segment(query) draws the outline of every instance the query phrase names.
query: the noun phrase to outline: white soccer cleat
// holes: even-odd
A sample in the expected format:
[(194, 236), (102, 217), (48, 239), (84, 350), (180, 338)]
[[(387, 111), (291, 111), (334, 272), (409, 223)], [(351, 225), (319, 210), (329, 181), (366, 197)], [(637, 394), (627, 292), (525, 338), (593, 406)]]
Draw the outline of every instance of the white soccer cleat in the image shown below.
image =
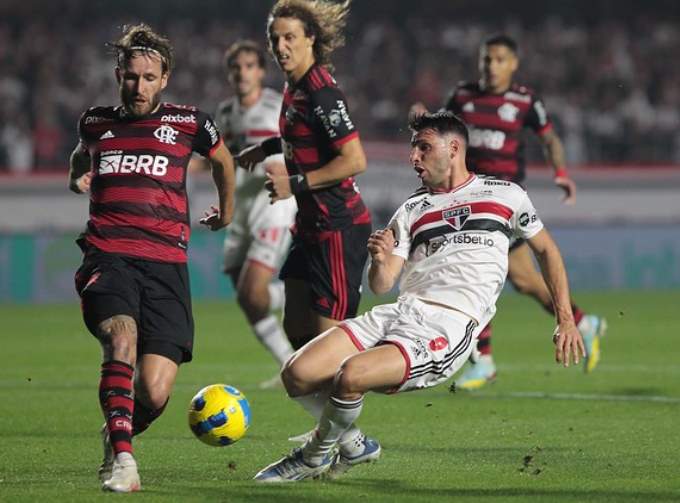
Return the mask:
[(100, 430), (103, 450), (103, 459), (98, 471), (98, 476), (101, 483), (111, 478), (114, 459), (114, 452), (111, 444), (106, 422)]
[(339, 453), (327, 474), (329, 478), (335, 478), (340, 476), (353, 467), (363, 463), (371, 463), (377, 461), (381, 454), (382, 449), (378, 441), (362, 434), (355, 440), (351, 442), (351, 445), (339, 445)]
[(102, 489), (108, 491), (120, 493), (125, 493), (138, 491), (141, 489), (141, 485), (136, 463), (132, 455), (127, 452), (120, 452), (114, 460), (111, 477), (102, 484)]
[(271, 464), (263, 469), (254, 476), (255, 481), (263, 483), (273, 483), (296, 482), (308, 479), (317, 478), (328, 471), (338, 454), (334, 451), (326, 455), (321, 464), (317, 466), (310, 465), (304, 460), (301, 448), (295, 448), (290, 454), (276, 462)]

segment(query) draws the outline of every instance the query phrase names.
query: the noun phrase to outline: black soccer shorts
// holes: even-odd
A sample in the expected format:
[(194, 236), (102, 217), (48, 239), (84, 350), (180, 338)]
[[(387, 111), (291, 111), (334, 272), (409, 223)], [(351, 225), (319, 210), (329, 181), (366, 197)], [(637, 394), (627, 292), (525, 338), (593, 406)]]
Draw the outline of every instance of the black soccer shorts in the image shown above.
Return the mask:
[(99, 323), (115, 315), (128, 315), (137, 322), (138, 339), (137, 354), (157, 354), (167, 357), (178, 364), (192, 360), (194, 329), (187, 264), (157, 262), (106, 253), (90, 246), (85, 255), (82, 264), (75, 276), (76, 289), (82, 300), (83, 318), (88, 329), (96, 337)]
[(295, 237), (289, 254), (280, 271), (280, 279), (296, 279), (305, 281), (309, 287), (311, 296), (311, 309), (325, 317), (336, 320), (340, 320), (355, 317), (359, 306), (363, 273), (368, 255), (367, 242), (371, 232), (371, 224), (366, 225), (354, 225), (344, 230), (324, 232), (322, 240), (316, 241)]

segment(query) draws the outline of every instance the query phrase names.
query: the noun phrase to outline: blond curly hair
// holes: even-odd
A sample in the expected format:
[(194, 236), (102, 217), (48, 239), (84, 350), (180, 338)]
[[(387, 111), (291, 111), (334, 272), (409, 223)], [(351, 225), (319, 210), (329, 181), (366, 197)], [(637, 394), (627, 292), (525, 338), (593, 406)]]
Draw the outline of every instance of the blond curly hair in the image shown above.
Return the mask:
[[(267, 24), (267, 31), (269, 36), (272, 23), (277, 18), (294, 18), (300, 20), (304, 26), (306, 36), (315, 38), (313, 49), (314, 56), (317, 63), (326, 66), (330, 66), (330, 56), (334, 50), (344, 45), (345, 41), (343, 30), (346, 24), (351, 0), (347, 0), (338, 3), (325, 0), (278, 0), (272, 8), (270, 12)], [(272, 50), (270, 39), (269, 49)]]

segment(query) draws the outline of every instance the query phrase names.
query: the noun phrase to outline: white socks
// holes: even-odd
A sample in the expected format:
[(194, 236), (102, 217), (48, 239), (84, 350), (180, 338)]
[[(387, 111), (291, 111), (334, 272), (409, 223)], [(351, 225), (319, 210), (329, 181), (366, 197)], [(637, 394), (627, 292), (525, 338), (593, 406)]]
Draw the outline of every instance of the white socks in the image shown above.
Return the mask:
[(285, 302), (285, 284), (281, 281), (271, 281), (268, 286), (268, 291), (270, 298), (269, 307), (270, 311), (275, 311), (282, 310), (284, 306)]
[[(321, 416), (317, 430), (309, 442), (303, 449), (304, 460), (312, 465), (320, 465), (325, 457), (349, 429), (356, 429), (353, 425), (354, 421), (358, 418), (361, 412), (363, 404), (363, 396), (357, 400), (343, 400), (333, 397), (329, 398)], [(356, 432), (353, 432), (352, 437), (356, 437)]]
[(293, 352), (293, 349), (283, 331), (276, 316), (270, 315), (254, 324), (252, 327), (254, 333), (257, 338), (269, 351), (281, 366), (288, 359)]

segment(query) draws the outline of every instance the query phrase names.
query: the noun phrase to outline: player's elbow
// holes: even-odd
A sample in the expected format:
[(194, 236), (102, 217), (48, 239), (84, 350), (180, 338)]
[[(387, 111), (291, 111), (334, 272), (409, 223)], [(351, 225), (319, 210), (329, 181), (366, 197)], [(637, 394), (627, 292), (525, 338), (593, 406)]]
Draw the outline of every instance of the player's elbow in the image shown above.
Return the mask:
[(366, 171), (367, 163), (366, 157), (362, 149), (360, 153), (359, 151), (355, 156), (353, 164), (354, 164), (353, 175), (358, 175)]

